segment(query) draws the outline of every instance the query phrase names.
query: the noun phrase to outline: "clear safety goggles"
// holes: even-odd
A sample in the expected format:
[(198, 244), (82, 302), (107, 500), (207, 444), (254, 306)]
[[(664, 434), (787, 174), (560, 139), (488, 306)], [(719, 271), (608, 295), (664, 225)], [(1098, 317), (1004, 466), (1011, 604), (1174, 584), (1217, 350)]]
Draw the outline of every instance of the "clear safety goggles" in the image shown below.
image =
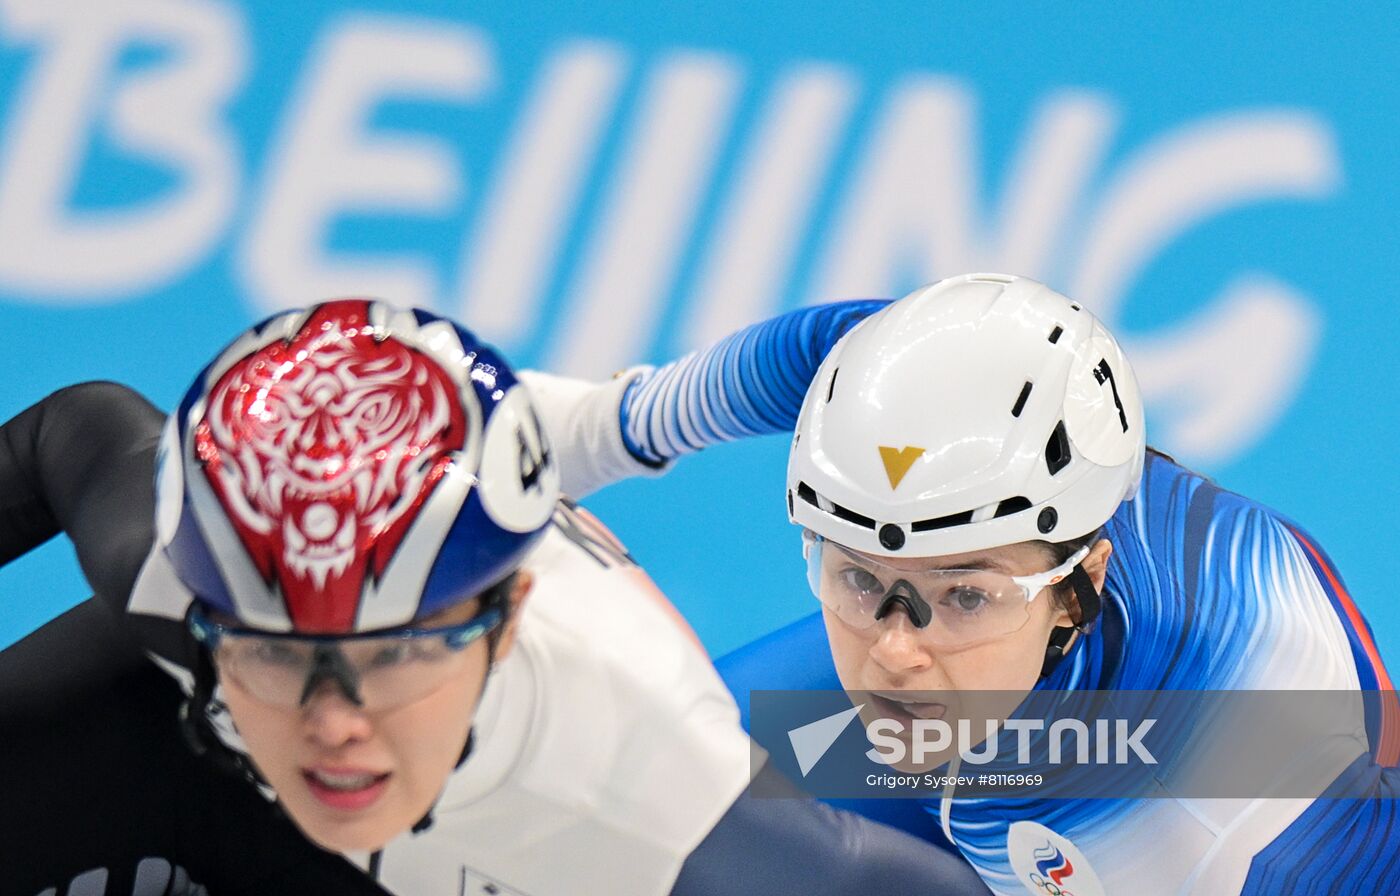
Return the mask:
[(961, 649), (1009, 635), (1021, 629), (1029, 619), (1030, 605), (1044, 589), (1063, 581), (1089, 553), (1089, 546), (1083, 547), (1055, 569), (1034, 575), (1014, 576), (991, 569), (957, 569), (935, 568), (916, 570), (897, 568), (851, 551), (806, 530), (804, 544), (809, 586), (816, 597), (846, 625), (862, 630), (870, 629), (896, 609), (902, 607), (923, 643), (945, 650)]
[(264, 703), (285, 708), (303, 707), (327, 680), (339, 689), (349, 701), (368, 712), (389, 710), (424, 698), (467, 667), (465, 648), (499, 626), (505, 617), (500, 605), (491, 605), (464, 622), (449, 626), (352, 635), (312, 636), (290, 633), (272, 633), (227, 626), (211, 620), (196, 604), (187, 620), (192, 635), (210, 651), (219, 674)]

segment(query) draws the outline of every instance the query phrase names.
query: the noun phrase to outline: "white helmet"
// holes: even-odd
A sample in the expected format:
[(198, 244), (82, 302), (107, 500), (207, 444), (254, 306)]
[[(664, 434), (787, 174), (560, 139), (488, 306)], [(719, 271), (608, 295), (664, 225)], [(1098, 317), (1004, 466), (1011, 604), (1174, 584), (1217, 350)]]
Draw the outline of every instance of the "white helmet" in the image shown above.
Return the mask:
[(788, 470), (789, 519), (833, 541), (872, 554), (891, 556), (940, 556), (1032, 540), (1067, 541), (1096, 531), (1137, 489), (1145, 454), (1144, 414), (1136, 379), (1118, 344), (1097, 319), (1079, 305), (1034, 280), (1000, 274), (970, 274), (939, 281), (896, 302), (859, 324), (832, 349), (809, 388), (796, 427)]

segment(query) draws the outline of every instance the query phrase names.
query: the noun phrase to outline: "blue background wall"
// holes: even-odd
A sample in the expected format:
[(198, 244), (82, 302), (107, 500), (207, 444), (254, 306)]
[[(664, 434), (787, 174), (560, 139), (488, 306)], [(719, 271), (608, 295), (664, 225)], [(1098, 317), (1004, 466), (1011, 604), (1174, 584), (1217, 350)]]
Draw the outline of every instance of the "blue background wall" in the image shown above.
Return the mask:
[[(1400, 371), (1395, 156), (1400, 130), (1400, 29), (1392, 7), (1359, 4), (1339, 14), (1316, 5), (1246, 2), (1184, 11), (1133, 4), (708, 4), (416, 3), (76, 3), (0, 0), (0, 305), (7, 336), (0, 358), (0, 416), (8, 417), (55, 388), (90, 377), (126, 381), (168, 408), (197, 368), (238, 329), (274, 309), (341, 293), (374, 293), (456, 314), (523, 364), (598, 376), (638, 360), (662, 360), (777, 310), (833, 297), (898, 294), (921, 282), (976, 268), (1032, 274), (1086, 302), (1124, 337), (1148, 396), (1152, 443), (1299, 520), (1331, 550), (1392, 663), (1400, 659), (1400, 608), (1391, 593), (1388, 544), (1400, 527), (1400, 476), (1390, 458)], [(634, 549), (717, 654), (812, 609), (781, 503), (785, 440), (773, 438), (718, 449), (685, 463), (664, 481), (618, 485), (589, 502)], [(86, 594), (66, 543), (56, 543), (0, 571), (0, 643), (11, 640)]]

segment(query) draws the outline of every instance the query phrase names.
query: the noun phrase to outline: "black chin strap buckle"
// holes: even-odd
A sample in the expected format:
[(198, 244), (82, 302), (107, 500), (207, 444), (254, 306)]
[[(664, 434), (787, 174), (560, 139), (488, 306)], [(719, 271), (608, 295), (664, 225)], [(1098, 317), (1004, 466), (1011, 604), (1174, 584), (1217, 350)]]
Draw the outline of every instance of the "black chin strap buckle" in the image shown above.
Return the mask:
[(878, 622), (890, 613), (896, 605), (903, 606), (908, 617), (915, 627), (921, 629), (927, 627), (932, 619), (932, 609), (907, 580), (899, 579), (891, 586), (876, 612), (874, 617)]
[(1040, 678), (1047, 678), (1064, 657), (1075, 634), (1080, 630), (1076, 627), (1058, 626), (1053, 629), (1051, 633), (1040, 673)]

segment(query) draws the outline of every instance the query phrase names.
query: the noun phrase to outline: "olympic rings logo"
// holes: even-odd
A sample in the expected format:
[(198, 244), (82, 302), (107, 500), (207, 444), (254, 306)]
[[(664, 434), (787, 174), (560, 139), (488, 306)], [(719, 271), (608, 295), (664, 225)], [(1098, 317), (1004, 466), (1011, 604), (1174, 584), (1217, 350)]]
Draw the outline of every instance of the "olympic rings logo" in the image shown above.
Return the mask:
[(1076, 896), (1073, 892), (1060, 886), (1037, 872), (1032, 872), (1029, 876), (1031, 882), (1038, 888), (1049, 896)]

